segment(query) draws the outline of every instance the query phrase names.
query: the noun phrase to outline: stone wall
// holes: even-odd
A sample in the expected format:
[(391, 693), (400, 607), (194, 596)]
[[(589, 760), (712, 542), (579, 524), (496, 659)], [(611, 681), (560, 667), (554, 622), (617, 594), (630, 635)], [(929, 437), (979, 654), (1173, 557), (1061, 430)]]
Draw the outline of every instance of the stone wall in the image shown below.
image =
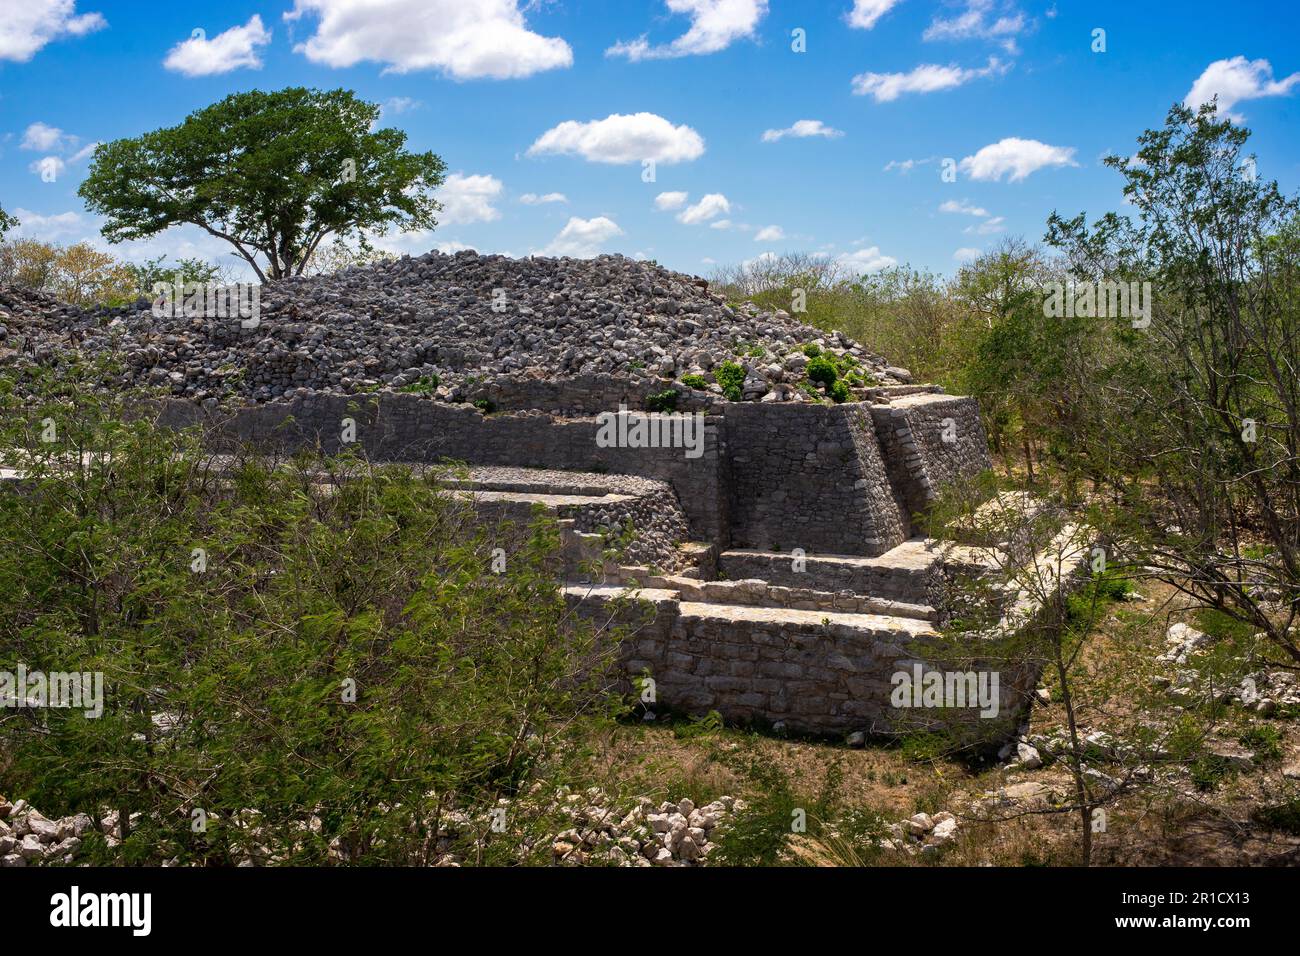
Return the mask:
[(635, 475), (658, 479), (671, 484), (690, 523), (690, 534), (699, 540), (725, 541), (727, 500), (721, 449), (719, 416), (705, 418), (703, 454), (698, 458), (687, 458), (682, 448), (602, 448), (597, 445), (598, 424), (594, 418), (560, 419), (544, 413), (486, 415), (474, 406), (439, 403), (417, 395), (387, 393), (373, 396), (350, 396), (311, 392), (291, 400), (229, 409), (213, 405), (201, 406), (179, 400), (167, 402), (161, 410), (161, 423), (175, 427), (199, 423), (210, 429), (217, 442), (251, 442), (260, 447), (284, 452), (319, 445), (326, 454), (340, 451), (342, 422), (347, 417), (356, 421), (356, 441), (372, 459), (432, 462), (448, 459), (486, 465), (502, 465)]
[(731, 545), (772, 551), (802, 548), (807, 552), (878, 555), (904, 541), (905, 529), (893, 496), (871, 418), (863, 405), (853, 404), (840, 406), (756, 404), (727, 405), (725, 413), (728, 458), (731, 470)]
[(921, 527), (912, 527), (918, 515), (922, 515), (945, 485), (959, 478), (969, 478), (992, 466), (977, 401), (973, 398), (933, 394), (916, 394), (895, 399), (891, 405), (870, 405), (876, 433), (895, 499), (910, 533), (919, 532)]
[[(768, 608), (731, 608), (728, 613), (710, 612), (710, 605), (678, 602), (670, 591), (646, 589), (618, 615), (632, 631), (622, 645), (623, 665), (629, 675), (653, 677), (658, 704), (674, 710), (697, 714), (715, 710), (731, 723), (782, 724), (794, 732), (827, 735), (863, 731), (877, 736), (968, 727), (984, 740), (997, 740), (1014, 728), (1029, 701), (1039, 671), (1033, 663), (979, 658), (977, 653), (944, 659), (944, 669), (999, 674), (999, 711), (994, 718), (980, 718), (977, 708), (899, 708), (892, 706), (893, 676), (920, 664), (925, 672), (935, 671), (935, 635), (927, 621), (882, 617), (874, 629), (838, 623), (836, 614), (783, 615)], [(570, 591), (570, 600), (605, 619), (610, 605)]]
[[(972, 475), (989, 464), (977, 403), (972, 399), (923, 394), (900, 397), (891, 405), (844, 404), (732, 403), (719, 406), (722, 414), (705, 416), (703, 455), (690, 459), (683, 448), (599, 447), (600, 422), (595, 417), (563, 418), (543, 411), (486, 414), (471, 405), (443, 403), (415, 394), (348, 395), (302, 391), (291, 400), (231, 408), (176, 400), (164, 403), (161, 421), (173, 425), (203, 423), (224, 441), (246, 441), (281, 452), (318, 444), (325, 453), (339, 452), (344, 418), (356, 421), (355, 439), (372, 459), (432, 462), (448, 459), (473, 463), (636, 475), (669, 482), (690, 522), (690, 537), (722, 546), (868, 556), (882, 554), (914, 534), (909, 516), (922, 511), (942, 484), (960, 475)], [(945, 422), (951, 418), (955, 442), (943, 441)], [(605, 385), (593, 379), (597, 393)]]

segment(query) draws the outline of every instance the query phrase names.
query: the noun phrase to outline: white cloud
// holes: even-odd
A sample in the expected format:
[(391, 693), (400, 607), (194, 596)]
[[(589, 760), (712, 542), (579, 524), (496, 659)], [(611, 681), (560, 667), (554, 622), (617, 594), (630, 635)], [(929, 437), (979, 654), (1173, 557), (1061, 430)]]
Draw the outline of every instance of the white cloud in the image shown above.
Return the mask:
[(396, 116), (417, 109), (424, 104), (420, 101), (411, 97), (400, 96), (388, 98), (382, 106), (381, 112), (383, 116), (392, 115)]
[(190, 38), (173, 47), (163, 62), (166, 69), (191, 77), (223, 74), (242, 68), (260, 69), (263, 64), (256, 51), (270, 42), (272, 34), (264, 26), (259, 14), (253, 14), (245, 25), (233, 27), (209, 39), (200, 31)]
[(1195, 81), (1184, 100), (1186, 106), (1195, 109), (1211, 101), (1217, 94), (1219, 112), (1237, 121), (1242, 118), (1229, 112), (1232, 106), (1241, 101), (1271, 96), (1287, 95), (1300, 80), (1300, 72), (1274, 82), (1272, 65), (1265, 58), (1248, 62), (1243, 55), (1228, 59), (1218, 60), (1210, 64)]
[(656, 209), (663, 211), (678, 209), (685, 205), (689, 194), (684, 191), (665, 191), (656, 196), (654, 202)]
[(934, 161), (934, 157), (922, 159), (908, 159), (900, 161), (891, 161), (883, 168), (883, 172), (890, 172), (896, 170), (905, 175), (911, 172), (912, 169), (919, 165), (924, 165)]
[(522, 194), (519, 198), (519, 202), (526, 205), (537, 205), (555, 203), (567, 203), (568, 199), (563, 193), (555, 192), (540, 195), (533, 193), (528, 193)]
[(38, 121), (29, 125), (24, 133), (20, 148), (26, 150), (47, 151), (61, 151), (75, 147), (78, 141), (78, 137), (64, 133), (62, 129), (50, 126), (42, 122)]
[(74, 211), (47, 216), (40, 215), (23, 208), (17, 208), (13, 212), (20, 224), (14, 234), (23, 238), (34, 239), (48, 242), (68, 237), (85, 231), (89, 228), (80, 214)]
[(1016, 36), (1028, 27), (1029, 23), (1023, 13), (1016, 9), (1014, 4), (1005, 0), (967, 0), (965, 9), (957, 16), (945, 19), (936, 17), (922, 35), (926, 41), (982, 39), (996, 41), (1010, 53), (1017, 52)]
[(500, 180), (490, 175), (466, 175), (455, 173), (448, 176), (443, 184), (436, 192), (435, 197), (443, 206), (439, 221), (445, 225), (456, 225), (492, 221), (500, 217), (499, 211), (491, 203), (502, 193), (503, 185)]
[(979, 235), (989, 235), (1001, 232), (1005, 229), (1004, 225), (1005, 217), (992, 217), (981, 223), (966, 228), (964, 232), (968, 234)]
[(98, 146), (102, 145), (102, 141), (93, 141), (85, 146), (73, 155), (68, 162), (75, 163), (80, 162), (92, 156), (95, 150)]
[(950, 200), (946, 201), (939, 206), (939, 211), (945, 213), (965, 214), (983, 218), (989, 215), (986, 209), (972, 205), (968, 201), (964, 200)]
[(676, 14), (685, 14), (691, 18), (691, 25), (688, 31), (667, 45), (652, 46), (644, 35), (634, 41), (617, 43), (605, 51), (606, 57), (623, 56), (634, 62), (647, 59), (665, 59), (691, 55), (715, 53), (724, 49), (736, 40), (752, 36), (758, 24), (768, 12), (767, 0), (665, 0), (669, 11)]
[(787, 238), (779, 225), (770, 225), (759, 230), (754, 237), (754, 241), (779, 241)]
[(642, 112), (634, 114), (613, 114), (604, 119), (585, 122), (565, 121), (542, 134), (527, 151), (529, 155), (561, 154), (578, 155), (591, 162), (622, 164), (651, 160), (667, 164), (693, 160), (704, 154), (704, 139), (688, 125), (673, 126), (667, 119), (652, 113)]
[(526, 77), (542, 71), (569, 66), (574, 62), (571, 47), (561, 38), (543, 36), (530, 30), (516, 0), (302, 0), (295, 0), (294, 8), (283, 16), (292, 22), (309, 15), (319, 18), (313, 36), (293, 48), (313, 62), (333, 67), (349, 67), (366, 60), (383, 63), (395, 73), (438, 68), (457, 80), (484, 78), (501, 79)]
[(873, 273), (897, 265), (897, 259), (882, 254), (876, 245), (868, 248), (858, 249), (851, 253), (846, 253), (839, 256), (836, 261), (845, 267), (859, 274)]
[(44, 181), (51, 182), (61, 177), (66, 168), (66, 164), (63, 159), (51, 155), (32, 162), (28, 167), (29, 171), (40, 176)]
[(710, 229), (723, 230), (731, 229), (734, 225), (730, 219), (721, 219), (710, 222)]
[(0, 18), (0, 61), (27, 62), (48, 43), (65, 35), (81, 36), (106, 27), (108, 23), (101, 14), (95, 12), (76, 15), (76, 0), (6, 0)]
[(966, 262), (977, 258), (980, 254), (981, 250), (971, 247), (963, 247), (956, 250), (953, 255), (953, 259), (958, 262)]
[(782, 129), (767, 129), (762, 136), (762, 142), (774, 142), (788, 136), (801, 138), (820, 136), (827, 138), (837, 138), (844, 135), (842, 131), (826, 126), (821, 120), (798, 120), (788, 128)]
[(676, 217), (679, 222), (690, 225), (706, 222), (722, 214), (730, 213), (730, 204), (725, 195), (718, 193), (704, 195), (700, 201), (682, 210)]
[(906, 93), (929, 93), (958, 87), (973, 80), (1006, 73), (1010, 67), (992, 56), (984, 68), (968, 69), (952, 65), (922, 64), (907, 73), (882, 73), (866, 72), (853, 77), (853, 92), (857, 95), (872, 95), (877, 102), (889, 102)]
[(601, 216), (585, 220), (578, 217), (571, 217), (565, 226), (548, 245), (543, 251), (544, 254), (580, 258), (587, 258), (598, 254), (601, 246), (611, 238), (625, 234), (614, 221), (606, 217)]
[(852, 10), (847, 13), (845, 18), (850, 27), (860, 29), (872, 29), (883, 16), (903, 0), (855, 0)]
[(976, 153), (961, 160), (959, 167), (977, 181), (999, 181), (1007, 173), (1011, 182), (1022, 180), (1039, 169), (1050, 167), (1077, 166), (1073, 159), (1076, 148), (1053, 146), (1039, 141), (1010, 137), (984, 147)]

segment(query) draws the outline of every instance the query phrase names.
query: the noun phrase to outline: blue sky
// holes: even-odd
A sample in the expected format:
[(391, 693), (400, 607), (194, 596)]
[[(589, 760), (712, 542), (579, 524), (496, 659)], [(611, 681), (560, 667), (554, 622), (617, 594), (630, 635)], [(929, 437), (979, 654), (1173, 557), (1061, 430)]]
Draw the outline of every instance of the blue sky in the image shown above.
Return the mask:
[[(619, 3), (582, 0), (305, 0), (156, 3), (122, 0), (0, 0), (0, 206), (23, 219), (21, 234), (67, 243), (85, 239), (106, 246), (76, 193), (91, 144), (167, 126), (234, 91), (290, 86), (345, 87), (386, 107), (383, 122), (407, 130), (410, 148), (439, 152), (451, 172), (442, 224), (433, 232), (389, 238), (388, 247), (409, 252), (467, 247), (516, 255), (621, 252), (694, 273), (783, 251), (817, 252), (868, 272), (897, 261), (950, 274), (962, 260), (1012, 234), (1038, 241), (1050, 211), (1097, 214), (1120, 207), (1119, 178), (1099, 163), (1107, 151), (1128, 152), (1140, 130), (1159, 125), (1172, 102), (1218, 93), (1250, 129), (1259, 172), (1294, 194), (1300, 181), (1300, 18), (1294, 4), (1240, 0), (1226, 16), (1222, 3), (1020, 2), (1013, 0), (651, 0)], [(162, 253), (227, 260), (228, 248), (188, 227), (112, 250), (131, 260)], [(944, 158), (955, 161), (955, 182), (940, 177)], [(645, 158), (655, 158), (654, 182), (642, 181)], [(1105, 52), (1093, 52), (1097, 29), (1104, 30)], [(801, 29), (806, 51), (791, 49)]]

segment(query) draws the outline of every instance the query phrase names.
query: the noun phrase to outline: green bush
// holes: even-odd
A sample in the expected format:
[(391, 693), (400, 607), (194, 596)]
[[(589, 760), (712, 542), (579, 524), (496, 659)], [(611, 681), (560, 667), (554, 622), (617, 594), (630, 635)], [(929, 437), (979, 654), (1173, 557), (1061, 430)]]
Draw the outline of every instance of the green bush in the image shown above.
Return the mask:
[[(92, 836), (86, 845), (95, 862), (231, 864), (248, 856), (253, 842), (286, 863), (323, 864), (336, 837), (364, 864), (428, 864), (439, 855), (436, 821), (454, 809), (471, 813), (478, 836), (488, 835), (487, 811), (511, 799), (509, 837), (482, 845), (467, 838), (466, 862), (514, 859), (522, 838), (549, 823), (523, 799), (534, 783), (572, 780), (581, 743), (574, 719), (608, 709), (609, 640), (571, 614), (554, 581), (559, 532), (550, 520), (523, 527), (482, 523), (464, 500), (443, 493), (437, 476), (361, 460), (301, 456), (279, 463), (242, 453), (221, 461), (204, 452), (201, 433), (166, 429), (128, 411), (122, 393), (93, 394), (64, 379), (33, 400), (0, 382), (0, 463), (24, 471), (23, 491), (0, 490), (0, 660), (22, 663), (30, 670), (102, 673), (103, 713), (89, 718), (79, 709), (21, 710), (0, 721), (0, 771), (7, 797), (21, 795), (52, 817), (111, 808), (139, 816), (117, 849)], [(264, 824), (255, 838), (228, 821), (254, 808)], [(209, 819), (204, 833), (191, 830), (195, 808)], [(44, 419), (55, 422), (56, 441), (41, 441)], [(497, 547), (507, 555), (503, 571), (493, 565)], [(315, 832), (300, 827), (315, 816)]]
[(672, 389), (665, 390), (648, 396), (646, 402), (646, 409), (651, 412), (670, 412), (675, 411), (679, 397), (678, 391)]
[(731, 401), (743, 401), (743, 385), (745, 378), (745, 372), (743, 367), (733, 361), (724, 361), (714, 373), (716, 382), (721, 386), (724, 396)]
[(816, 343), (808, 343), (802, 346), (803, 353), (810, 358), (814, 358), (821, 355), (821, 349)]
[(811, 359), (806, 368), (806, 372), (808, 379), (816, 383), (820, 383), (829, 388), (838, 378), (838, 371), (834, 363), (824, 356), (819, 356)]
[(703, 375), (695, 374), (688, 374), (681, 377), (681, 383), (692, 389), (703, 391), (708, 389), (709, 382)]
[(835, 380), (830, 386), (828, 391), (831, 398), (837, 403), (842, 403), (848, 400), (851, 396), (848, 384), (843, 380)]

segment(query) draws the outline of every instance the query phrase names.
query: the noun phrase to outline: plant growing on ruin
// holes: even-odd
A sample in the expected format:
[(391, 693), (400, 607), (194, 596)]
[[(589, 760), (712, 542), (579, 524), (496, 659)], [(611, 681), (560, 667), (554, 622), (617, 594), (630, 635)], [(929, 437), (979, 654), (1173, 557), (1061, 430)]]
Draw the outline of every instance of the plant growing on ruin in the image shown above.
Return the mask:
[(189, 223), (230, 244), (262, 281), (301, 274), (326, 236), (353, 237), (364, 246), (366, 235), (396, 227), (404, 231), (434, 228), (439, 204), (432, 194), (443, 183), (445, 163), (432, 152), (414, 153), (405, 150), (406, 133), (392, 128), (376, 128), (381, 108), (344, 89), (325, 91), (295, 87), (269, 93), (255, 90), (236, 94), (190, 115), (179, 125), (100, 145), (79, 192), (91, 212), (107, 217), (102, 233), (111, 242), (149, 238), (172, 226)]
[[(103, 715), (60, 709), (14, 711), (0, 723), (5, 783), (54, 815), (116, 808), (128, 822), (115, 851), (94, 833), (87, 838), (89, 857), (100, 861), (230, 863), (262, 852), (279, 861), (325, 863), (332, 841), (358, 862), (429, 863), (440, 854), (437, 831), (452, 812), (464, 812), (462, 860), (511, 859), (541, 819), (523, 797), (535, 781), (561, 782), (575, 756), (574, 717), (608, 712), (608, 655), (592, 627), (573, 617), (555, 585), (556, 527), (482, 524), (462, 499), (442, 493), (436, 478), (405, 467), (375, 467), (358, 458), (216, 459), (203, 450), (201, 433), (160, 428), (123, 393), (94, 393), (66, 370), (43, 376), (37, 399), (2, 389), (4, 465), (23, 470), (22, 487), (0, 493), (0, 657), (36, 669), (103, 673)], [(486, 815), (508, 800), (504, 828), (496, 837)], [(492, 566), (497, 546), (507, 554), (503, 571)]]
[(828, 388), (838, 379), (839, 373), (834, 363), (824, 356), (818, 356), (811, 359), (808, 363), (806, 369), (807, 378), (812, 382), (821, 384)]
[(671, 388), (649, 395), (646, 400), (646, 409), (651, 412), (673, 412), (676, 408), (680, 393)]
[(687, 374), (682, 376), (681, 383), (692, 389), (703, 391), (708, 389), (709, 381), (703, 375), (697, 374)]
[(714, 373), (715, 381), (722, 389), (724, 397), (731, 401), (741, 401), (743, 397), (742, 391), (745, 378), (745, 369), (740, 365), (731, 361), (723, 361)]

